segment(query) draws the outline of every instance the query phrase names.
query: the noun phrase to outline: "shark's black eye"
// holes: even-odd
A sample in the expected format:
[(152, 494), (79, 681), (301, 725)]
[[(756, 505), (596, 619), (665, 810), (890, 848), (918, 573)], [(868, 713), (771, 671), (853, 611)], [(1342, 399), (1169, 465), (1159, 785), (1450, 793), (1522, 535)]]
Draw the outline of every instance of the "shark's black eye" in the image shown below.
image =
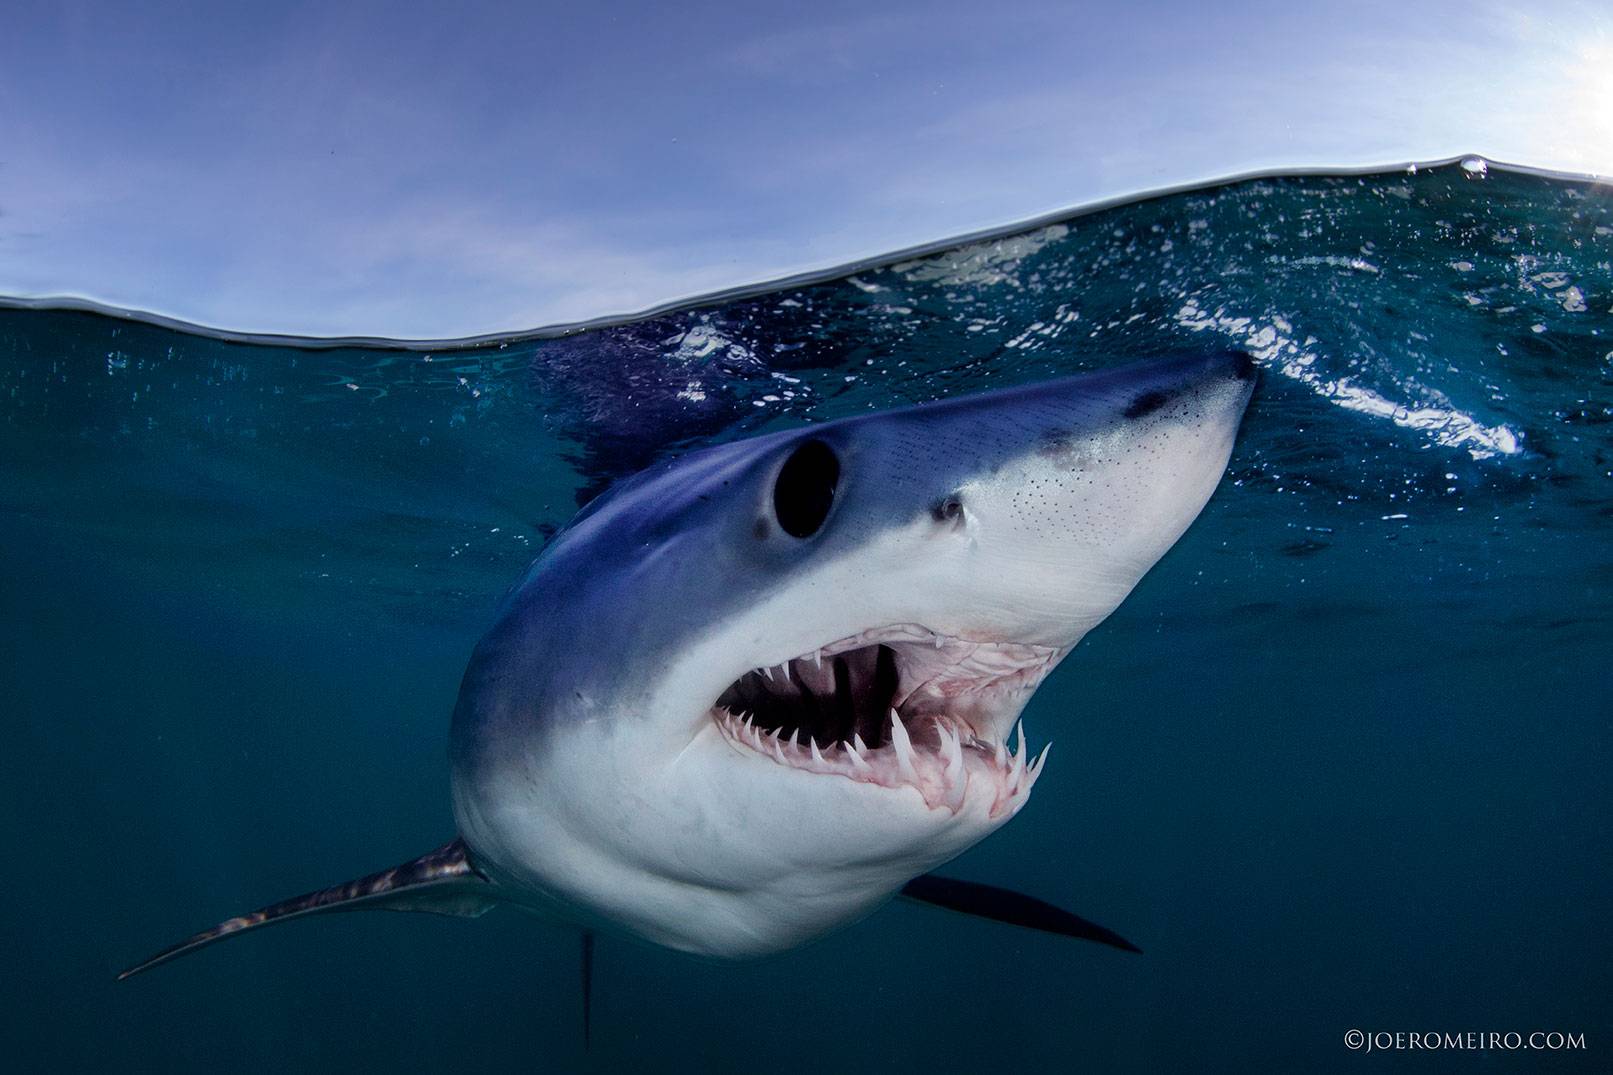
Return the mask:
[(773, 493), (774, 511), (780, 526), (787, 533), (797, 538), (806, 538), (816, 533), (823, 524), (831, 508), (840, 472), (840, 464), (833, 450), (822, 441), (814, 439), (802, 443), (785, 462), (777, 477)]

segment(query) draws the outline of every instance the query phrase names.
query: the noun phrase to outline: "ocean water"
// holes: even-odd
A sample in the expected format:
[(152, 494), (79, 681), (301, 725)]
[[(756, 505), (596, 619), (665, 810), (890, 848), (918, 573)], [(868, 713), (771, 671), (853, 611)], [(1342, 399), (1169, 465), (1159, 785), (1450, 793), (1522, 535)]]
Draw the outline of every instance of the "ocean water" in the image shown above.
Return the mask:
[[(0, 796), (10, 863), (3, 920), (5, 1045), (19, 1070), (620, 1069), (644, 1071), (1359, 1070), (1385, 1062), (1347, 1049), (1345, 1032), (1573, 1032), (1580, 1050), (1398, 1053), (1387, 1062), (1418, 1070), (1600, 1069), (1613, 1065), (1613, 611), (1613, 190), (1470, 162), (1408, 172), (1256, 179), (1142, 200), (853, 275), (556, 338), (396, 349), (251, 344), (83, 311), (0, 309)], [(1141, 957), (901, 904), (791, 955), (748, 964), (714, 964), (608, 937), (598, 945), (593, 1049), (582, 1050), (575, 935), (504, 911), (474, 921), (361, 914), (314, 919), (243, 937), (119, 985), (117, 969), (237, 911), (409, 858), (452, 836), (445, 758), (448, 716), (466, 658), (506, 588), (582, 501), (653, 459), (716, 440), (1199, 347), (1251, 351), (1264, 370), (1226, 480), (1199, 521), (1111, 619), (1089, 636), (1030, 704), (1026, 723), (1055, 749), (1026, 811), (949, 870), (1054, 900), (1137, 941)]]

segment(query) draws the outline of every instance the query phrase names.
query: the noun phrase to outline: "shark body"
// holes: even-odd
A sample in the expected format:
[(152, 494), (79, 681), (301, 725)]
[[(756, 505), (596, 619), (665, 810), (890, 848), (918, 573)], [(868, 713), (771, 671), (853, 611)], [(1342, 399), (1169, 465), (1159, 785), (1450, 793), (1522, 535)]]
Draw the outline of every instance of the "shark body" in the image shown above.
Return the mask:
[(471, 915), (510, 904), (583, 929), (615, 931), (694, 954), (737, 959), (786, 950), (866, 916), (898, 893), (972, 913), (1130, 948), (1113, 933), (1024, 895), (928, 875), (1008, 821), (1024, 805), (1048, 758), (1028, 746), (1019, 715), (1040, 683), (1185, 531), (1221, 480), (1255, 376), (1245, 355), (1185, 356), (847, 419), (704, 448), (631, 477), (591, 503), (551, 541), (504, 603), (467, 666), (451, 725), (451, 790), (459, 837), (416, 861), (224, 921), (123, 972), (127, 976), (246, 929), (314, 912), (373, 908)]

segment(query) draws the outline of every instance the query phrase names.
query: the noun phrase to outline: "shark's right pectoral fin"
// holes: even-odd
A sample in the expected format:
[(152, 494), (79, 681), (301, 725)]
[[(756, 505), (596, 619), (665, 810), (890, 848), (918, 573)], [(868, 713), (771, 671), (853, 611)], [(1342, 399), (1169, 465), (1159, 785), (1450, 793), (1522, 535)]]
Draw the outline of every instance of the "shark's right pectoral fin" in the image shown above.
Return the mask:
[(365, 910), (414, 911), (476, 918), (499, 902), (493, 885), (470, 861), (463, 840), (457, 839), (417, 859), (370, 875), (288, 899), (230, 919), (171, 946), (117, 975), (120, 981), (165, 962), (241, 932), (311, 914)]
[(1136, 953), (1142, 950), (1107, 928), (1037, 898), (997, 886), (928, 874), (911, 880), (899, 893), (902, 897), (999, 922), (1094, 942)]

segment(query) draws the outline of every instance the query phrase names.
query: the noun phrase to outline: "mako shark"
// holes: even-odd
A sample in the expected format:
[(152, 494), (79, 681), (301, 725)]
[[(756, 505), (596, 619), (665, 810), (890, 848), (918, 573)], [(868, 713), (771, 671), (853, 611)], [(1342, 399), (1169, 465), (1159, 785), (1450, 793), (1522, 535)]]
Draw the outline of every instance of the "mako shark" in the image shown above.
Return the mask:
[(1197, 516), (1221, 478), (1255, 379), (1248, 357), (1232, 353), (1173, 358), (799, 428), (701, 449), (634, 475), (591, 503), (547, 546), (507, 598), (469, 660), (451, 722), (451, 793), (459, 837), (410, 863), (235, 917), (170, 947), (120, 975), (125, 977), (240, 932), (310, 913), (376, 908), (474, 916), (502, 904), (582, 928), (585, 994), (593, 931), (610, 929), (689, 953), (739, 959), (787, 950), (865, 917), (899, 894), (969, 913), (1130, 948), (1122, 938), (1071, 913), (1006, 889), (928, 875), (1018, 814), (1045, 768), (1047, 747), (1032, 759), (1020, 715), (1036, 689), (1085, 634), (1112, 612)]

